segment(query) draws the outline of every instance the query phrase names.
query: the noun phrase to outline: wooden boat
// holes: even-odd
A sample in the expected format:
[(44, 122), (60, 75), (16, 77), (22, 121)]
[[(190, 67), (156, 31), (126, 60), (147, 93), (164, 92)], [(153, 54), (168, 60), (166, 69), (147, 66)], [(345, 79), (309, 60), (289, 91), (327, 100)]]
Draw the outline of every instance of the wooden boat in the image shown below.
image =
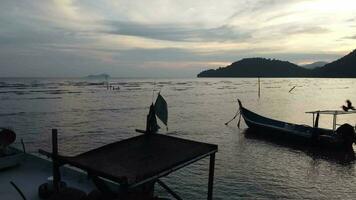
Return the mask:
[(12, 147), (7, 147), (5, 155), (2, 155), (0, 158), (0, 170), (1, 170), (19, 165), (24, 159), (25, 158), (25, 154), (24, 152)]
[[(336, 115), (347, 114), (355, 114), (356, 112), (354, 111), (347, 112), (343, 111), (312, 111), (306, 113), (313, 114), (313, 126), (294, 124), (276, 120), (265, 117), (257, 114), (245, 108), (242, 104), (240, 100), (238, 100), (240, 114), (249, 128), (255, 130), (254, 132), (260, 134), (264, 136), (270, 137), (278, 139), (285, 139), (289, 141), (297, 142), (301, 142), (305, 144), (309, 144), (316, 145), (323, 147), (334, 148), (345, 150), (352, 150), (352, 144), (356, 138), (354, 129), (351, 125), (347, 124), (342, 125), (336, 130)], [(329, 129), (319, 128), (318, 125), (320, 114), (328, 114), (334, 116), (333, 125), (333, 130)]]
[[(16, 184), (25, 197), (30, 200), (41, 200), (38, 194), (39, 185), (46, 181), (49, 181), (49, 179), (52, 175), (52, 162), (44, 157), (39, 156), (41, 155), (30, 153), (25, 153), (27, 154), (22, 154), (24, 159), (19, 166), (7, 168), (6, 170), (0, 170), (0, 199), (12, 200), (16, 200), (23, 199), (19, 193), (12, 185), (10, 181)], [(89, 178), (88, 179), (86, 174), (81, 171), (65, 166), (61, 168), (62, 181), (66, 183), (70, 186), (77, 188), (84, 191), (88, 193), (94, 189), (95, 187)], [(22, 150), (17, 150), (20, 152)]]
[(0, 128), (0, 170), (1, 170), (18, 165), (23, 160), (24, 156), (24, 145), (22, 141), (21, 140), (23, 147), (23, 151), (21, 151), (15, 148), (11, 147), (11, 144), (16, 140), (16, 136), (15, 132), (9, 129), (5, 128)]

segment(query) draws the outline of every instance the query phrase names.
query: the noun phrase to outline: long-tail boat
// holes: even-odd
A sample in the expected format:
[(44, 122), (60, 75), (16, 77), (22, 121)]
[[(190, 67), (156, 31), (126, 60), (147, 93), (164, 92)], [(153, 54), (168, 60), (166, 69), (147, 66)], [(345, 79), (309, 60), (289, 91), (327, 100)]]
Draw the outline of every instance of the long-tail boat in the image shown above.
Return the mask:
[[(352, 114), (356, 114), (356, 111), (325, 110), (323, 111), (311, 111), (306, 113), (313, 115), (313, 126), (303, 125), (290, 123), (277, 120), (265, 117), (255, 113), (249, 110), (243, 106), (240, 100), (238, 100), (240, 114), (249, 128), (255, 130), (254, 132), (269, 137), (274, 137), (280, 139), (286, 139), (290, 141), (299, 141), (308, 143), (324, 147), (333, 148), (344, 150), (352, 150), (352, 145), (355, 141), (356, 136), (355, 131), (353, 126), (346, 124), (339, 125), (336, 121), (338, 115)], [(333, 115), (333, 129), (318, 128), (319, 121), (320, 115)]]

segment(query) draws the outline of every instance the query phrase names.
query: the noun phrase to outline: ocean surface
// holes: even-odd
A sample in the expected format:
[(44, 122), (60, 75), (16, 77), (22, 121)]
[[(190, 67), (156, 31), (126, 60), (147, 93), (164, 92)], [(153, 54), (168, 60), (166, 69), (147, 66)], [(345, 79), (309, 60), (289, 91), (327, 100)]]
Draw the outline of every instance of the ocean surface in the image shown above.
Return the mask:
[[(223, 124), (232, 118), (237, 110), (237, 98), (241, 99), (245, 107), (262, 115), (289, 122), (312, 125), (312, 117), (304, 112), (313, 110), (338, 109), (348, 98), (356, 104), (356, 79), (261, 79), (261, 98), (257, 95), (258, 86), (256, 78), (214, 79), (110, 79), (111, 84), (121, 90), (107, 90), (103, 80), (77, 79), (9, 79), (1, 78), (0, 83), (0, 127), (10, 127), (16, 131), (19, 138), (23, 138), (29, 151), (36, 152), (38, 148), (49, 148), (51, 128), (58, 128), (60, 137), (59, 150), (62, 154), (73, 155), (116, 141), (138, 135), (134, 130), (138, 128), (144, 129), (149, 106), (159, 91), (168, 103), (169, 114), (168, 131), (163, 127), (160, 133), (178, 137), (212, 143), (219, 145), (219, 151), (216, 156), (214, 191), (214, 199), (356, 199), (356, 162), (343, 162), (300, 149), (263, 140), (246, 137), (244, 133), (246, 126), (242, 120), (241, 129), (237, 128), (235, 120), (228, 127)], [(184, 199), (206, 199), (208, 176), (208, 157), (167, 176), (164, 180)], [(332, 128), (331, 117), (321, 116), (320, 127)], [(356, 116), (349, 115), (337, 118), (339, 122), (356, 123)], [(157, 186), (157, 193), (170, 196)], [(295, 90), (288, 91), (295, 86)]]

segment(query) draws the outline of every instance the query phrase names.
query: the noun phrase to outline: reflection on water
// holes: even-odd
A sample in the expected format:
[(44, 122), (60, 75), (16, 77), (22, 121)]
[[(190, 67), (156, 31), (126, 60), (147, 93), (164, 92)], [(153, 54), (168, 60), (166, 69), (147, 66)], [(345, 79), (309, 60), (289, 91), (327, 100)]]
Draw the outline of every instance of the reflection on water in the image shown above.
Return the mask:
[[(162, 133), (189, 139), (219, 144), (219, 151), (216, 158), (216, 171), (214, 193), (216, 199), (265, 198), (294, 199), (356, 199), (356, 192), (353, 187), (356, 180), (355, 162), (340, 162), (329, 156), (298, 147), (287, 146), (264, 140), (246, 137), (232, 122), (228, 127), (223, 124), (235, 114), (237, 107), (236, 98), (240, 98), (246, 107), (264, 116), (294, 123), (311, 125), (312, 117), (303, 112), (312, 110), (339, 109), (347, 98), (356, 103), (356, 80), (350, 79), (261, 79), (261, 99), (257, 95), (257, 79), (179, 79), (161, 80), (139, 79), (110, 79), (112, 84), (121, 89), (109, 92), (102, 81), (79, 79), (0, 79), (0, 126), (11, 127), (18, 133), (18, 138), (24, 138), (28, 149), (35, 151), (39, 148), (48, 148), (50, 143), (49, 135), (51, 128), (58, 128), (60, 135), (60, 152), (68, 154), (74, 154), (135, 135), (134, 128), (144, 128), (148, 107), (152, 101), (152, 88), (162, 93), (169, 105), (169, 133)], [(166, 182), (185, 199), (205, 199), (208, 174), (208, 160), (204, 159), (165, 178)], [(331, 128), (331, 118), (322, 116), (319, 126)], [(337, 119), (355, 125), (355, 116), (348, 115)], [(242, 130), (247, 127), (242, 121)]]
[(253, 140), (257, 140), (270, 143), (271, 146), (276, 145), (287, 148), (290, 148), (294, 150), (303, 152), (307, 155), (316, 160), (321, 159), (327, 160), (331, 162), (335, 162), (340, 164), (347, 165), (355, 163), (355, 157), (354, 159), (355, 153), (353, 152), (346, 152), (334, 149), (332, 149), (314, 145), (311, 143), (303, 141), (286, 139), (286, 138), (273, 137), (272, 138), (270, 134), (262, 135), (258, 132), (249, 128), (242, 131), (246, 138)]

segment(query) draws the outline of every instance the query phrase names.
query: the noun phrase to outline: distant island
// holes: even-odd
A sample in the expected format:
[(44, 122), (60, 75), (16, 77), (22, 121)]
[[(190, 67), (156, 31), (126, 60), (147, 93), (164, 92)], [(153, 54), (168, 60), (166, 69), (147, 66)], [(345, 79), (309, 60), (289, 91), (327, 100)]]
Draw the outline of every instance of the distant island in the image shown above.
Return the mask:
[(96, 75), (89, 75), (84, 78), (93, 79), (107, 79), (111, 77), (107, 74), (98, 74)]
[(327, 62), (317, 61), (319, 62), (314, 62), (309, 64), (301, 65), (301, 67), (309, 69), (313, 69), (318, 67), (322, 67), (326, 65), (327, 64), (328, 64)]
[(274, 59), (258, 58), (246, 58), (239, 61), (233, 63), (225, 67), (221, 67), (217, 69), (210, 69), (202, 72), (197, 75), (197, 77), (304, 77), (347, 78), (356, 78), (356, 49), (354, 51), (343, 57), (333, 62), (329, 63), (324, 63), (320, 62), (315, 64), (312, 66), (302, 67), (287, 61), (283, 61)]

